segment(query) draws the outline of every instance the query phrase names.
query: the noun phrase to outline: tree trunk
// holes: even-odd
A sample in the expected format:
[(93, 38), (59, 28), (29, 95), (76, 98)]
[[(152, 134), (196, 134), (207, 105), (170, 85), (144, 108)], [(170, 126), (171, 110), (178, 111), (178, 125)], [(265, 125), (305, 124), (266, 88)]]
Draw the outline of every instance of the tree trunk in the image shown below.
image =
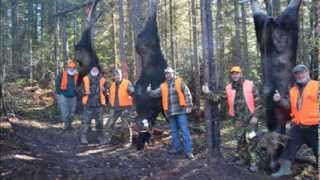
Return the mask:
[(39, 36), (38, 40), (39, 38), (39, 43), (40, 43), (44, 40), (43, 37), (44, 25), (43, 21), (44, 17), (44, 10), (43, 12), (44, 5), (42, 1), (39, 1), (37, 5), (38, 9), (37, 14), (38, 12), (37, 19), (38, 17), (37, 21), (39, 22), (38, 26), (39, 31), (38, 36)]
[(4, 99), (3, 88), (3, 83), (4, 82), (0, 81), (0, 117), (6, 115), (7, 111)]
[(141, 19), (141, 12), (143, 11), (142, 6), (143, 8), (143, 4), (140, 3), (139, 0), (131, 0), (127, 2), (130, 3), (131, 9), (130, 19), (133, 35), (133, 41), (132, 48), (133, 56), (135, 64), (135, 79), (138, 79), (140, 75), (141, 69), (141, 59), (139, 55), (137, 53), (135, 49), (136, 44), (138, 35), (142, 29), (143, 25), (143, 21)]
[(2, 62), (0, 65), (0, 100), (0, 116), (5, 115), (6, 113), (6, 111), (4, 103), (3, 86), (3, 84), (5, 80), (5, 67), (6, 63), (4, 55), (3, 36), (3, 17), (5, 16), (3, 12), (3, 7), (2, 0), (0, 0), (0, 35), (0, 62)]
[(74, 51), (74, 57), (75, 55), (75, 48), (74, 48), (78, 40), (77, 39), (77, 17), (75, 16), (72, 17), (73, 21), (73, 37), (74, 35), (73, 40), (73, 51), (74, 49), (73, 53)]
[(222, 0), (217, 0), (217, 9), (216, 30), (217, 34), (216, 36), (217, 42), (216, 47), (217, 45), (217, 65), (219, 65), (220, 72), (217, 71), (217, 82), (219, 85), (221, 81), (222, 82), (224, 78), (224, 72), (221, 70), (228, 68), (225, 66), (227, 66), (224, 60), (224, 29), (223, 31), (224, 25), (222, 15)]
[(67, 35), (68, 37), (67, 30), (67, 26), (66, 17), (62, 17), (61, 19), (62, 23), (61, 24), (62, 34), (63, 50), (63, 58), (64, 64), (66, 64), (68, 59), (68, 50), (67, 48), (68, 46), (67, 38), (68, 39)]
[[(319, 53), (320, 49), (319, 50), (320, 45), (319, 41), (320, 33), (320, 28), (318, 33), (317, 31), (317, 26), (320, 26), (318, 18), (319, 18), (320, 14), (320, 4), (318, 0), (313, 0), (311, 6), (311, 10), (309, 11), (310, 15), (310, 32), (309, 39), (313, 39), (314, 41), (314, 43), (312, 43), (311, 52), (311, 63), (310, 67), (311, 77), (313, 79), (319, 79), (319, 61), (320, 61), (319, 57)], [(317, 4), (318, 6), (318, 12), (319, 14), (317, 14)]]
[(304, 11), (303, 4), (301, 4), (301, 6), (299, 16), (299, 38), (298, 42), (297, 57), (297, 64), (301, 64), (300, 63), (304, 64), (308, 64), (308, 60), (304, 58), (305, 50), (305, 38), (304, 21)]
[(193, 49), (192, 60), (193, 64), (192, 69), (193, 79), (195, 83), (194, 85), (195, 89), (195, 110), (197, 115), (200, 115), (200, 95), (201, 91), (200, 78), (200, 72), (198, 56), (198, 49), (197, 30), (197, 24), (196, 17), (197, 17), (195, 5), (195, 0), (191, 0), (191, 12), (192, 36), (192, 51)]
[[(205, 82), (208, 82), (211, 89), (216, 90), (217, 86), (215, 76), (214, 77), (215, 71), (215, 64), (213, 51), (214, 47), (213, 40), (212, 15), (211, 4), (212, 0), (200, 0), (201, 18), (202, 34), (203, 54), (203, 58), (205, 61), (205, 69), (204, 76)], [(211, 104), (206, 98), (205, 103), (205, 116), (207, 127), (207, 134), (208, 154), (208, 158), (209, 162), (211, 161), (213, 156), (219, 158), (220, 156), (219, 128), (219, 125), (217, 117), (213, 117), (214, 114), (217, 113), (217, 103)]]
[[(68, 18), (64, 15), (65, 16), (61, 16), (60, 20), (61, 24), (61, 28), (62, 38), (62, 48), (63, 48), (62, 50), (64, 65), (66, 65), (68, 58), (68, 43), (67, 39), (68, 41), (67, 26), (67, 19), (65, 18)], [(63, 9), (63, 11), (66, 7), (66, 2), (64, 1), (63, 0), (61, 9)]]
[(118, 5), (119, 23), (119, 56), (120, 54), (121, 67), (123, 75), (124, 78), (128, 78), (128, 67), (126, 58), (125, 47), (125, 36), (124, 19), (123, 5), (123, 0), (118, 0)]
[(17, 56), (17, 48), (16, 50), (17, 42), (17, 37), (16, 39), (17, 31), (17, 0), (12, 0), (11, 3), (11, 24), (12, 22), (11, 29), (11, 36), (12, 40), (11, 45), (11, 50), (12, 54), (11, 59), (9, 62), (9, 67), (12, 67), (14, 62), (16, 62), (18, 57)]
[(33, 56), (32, 43), (32, 38), (30, 38), (29, 41), (29, 45), (30, 49), (29, 54), (30, 52), (29, 56), (30, 60), (30, 67), (29, 74), (29, 78), (30, 84), (33, 80), (33, 64), (34, 64), (33, 60)]
[(168, 50), (167, 52), (168, 46), (168, 36), (167, 38), (168, 33), (167, 22), (168, 18), (167, 5), (167, 0), (164, 0), (164, 15), (165, 13), (164, 18), (164, 48), (166, 53), (165, 54), (166, 57), (169, 57), (167, 56), (168, 54)]
[[(54, 56), (56, 69), (55, 73), (56, 77), (60, 72), (60, 66), (58, 53), (59, 49), (58, 47), (59, 43), (59, 39), (60, 23), (60, 17), (58, 16), (55, 20), (56, 27), (55, 25), (54, 30)], [(55, 6), (54, 4), (55, 10), (55, 15), (58, 11), (58, 6), (59, 8), (57, 0), (55, 0)]]
[(4, 52), (4, 48), (3, 43), (4, 45), (3, 38), (4, 40), (3, 35), (4, 34), (3, 27), (4, 29), (3, 23), (4, 15), (3, 11), (3, 7), (2, 0), (0, 0), (0, 30), (1, 28), (0, 33), (0, 63), (1, 61), (0, 66), (0, 84), (3, 80), (4, 81), (5, 64), (6, 64)]
[(124, 25), (125, 23), (126, 34), (125, 39), (127, 39), (126, 46), (127, 53), (126, 56), (128, 60), (127, 59), (128, 71), (128, 79), (133, 80), (134, 80), (136, 76), (135, 74), (136, 70), (135, 69), (135, 52), (134, 39), (134, 35), (133, 30), (132, 23), (130, 23), (132, 17), (131, 8), (131, 4), (129, 4), (133, 1), (127, 1), (125, 4), (125, 13), (124, 18), (125, 16)]
[[(247, 29), (247, 25), (246, 16), (247, 18), (245, 6), (242, 2), (241, 7), (241, 14), (242, 24), (242, 33), (243, 37), (242, 41), (243, 45), (242, 50), (242, 59), (244, 67), (246, 67), (246, 69), (251, 70), (250, 65), (248, 57), (248, 44)], [(249, 71), (247, 71), (247, 74), (249, 74)]]
[(234, 64), (240, 65), (240, 66), (244, 67), (244, 65), (243, 61), (241, 57), (241, 47), (240, 30), (240, 24), (239, 11), (238, 0), (234, 0), (234, 14), (235, 32), (235, 37), (234, 44), (235, 42), (234, 49), (235, 47), (234, 54), (235, 52), (234, 59)]
[(117, 57), (118, 59), (117, 52), (118, 54), (117, 49), (116, 34), (116, 26), (115, 11), (115, 3), (112, 2), (111, 4), (112, 8), (112, 14), (111, 12), (112, 20), (112, 26), (110, 27), (112, 39), (113, 51), (113, 52), (114, 58), (113, 56), (114, 64), (114, 68), (117, 68)]
[(171, 65), (175, 70), (175, 55), (174, 40), (174, 36), (173, 32), (174, 27), (173, 20), (174, 16), (173, 18), (173, 1), (171, 0), (169, 0), (169, 13), (170, 29), (170, 51)]
[(29, 1), (28, 4), (28, 34), (29, 40), (28, 44), (29, 42), (28, 48), (29, 46), (29, 56), (30, 64), (29, 79), (31, 83), (33, 79), (33, 55), (32, 38), (33, 40), (32, 35), (33, 31), (32, 30), (33, 14), (33, 1)]

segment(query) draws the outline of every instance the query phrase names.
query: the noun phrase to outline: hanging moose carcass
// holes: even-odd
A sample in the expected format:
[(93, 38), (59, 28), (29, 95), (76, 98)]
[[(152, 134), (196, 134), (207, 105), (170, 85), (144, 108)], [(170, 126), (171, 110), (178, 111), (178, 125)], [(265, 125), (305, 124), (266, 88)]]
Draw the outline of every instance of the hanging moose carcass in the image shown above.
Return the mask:
[[(156, 18), (157, 18), (157, 4), (155, 0), (149, 1), (150, 5), (150, 9), (147, 21), (145, 26), (141, 33), (138, 35), (136, 45), (136, 53), (140, 56), (141, 60), (141, 71), (140, 76), (138, 80), (135, 85), (135, 97), (136, 109), (138, 116), (137, 118), (138, 122), (142, 122), (144, 120), (148, 120), (149, 124), (153, 125), (158, 115), (162, 110), (160, 98), (154, 98), (150, 97), (146, 91), (148, 85), (151, 84), (152, 89), (158, 88), (165, 79), (164, 69), (168, 66), (165, 60), (161, 51)], [(150, 137), (149, 132), (143, 131), (139, 132), (137, 147), (139, 149), (143, 149), (145, 141), (149, 139), (144, 137)]]
[(257, 0), (250, 0), (253, 14), (257, 40), (260, 48), (262, 65), (262, 74), (263, 88), (262, 92), (265, 109), (265, 116), (268, 129), (272, 131), (277, 131), (285, 134), (285, 125), (288, 120), (290, 120), (290, 111), (284, 109), (273, 102), (273, 95), (277, 89), (282, 97), (288, 97), (290, 87), (292, 86), (294, 79), (291, 70), (295, 66), (296, 62), (298, 35), (298, 17), (301, 0), (291, 0), (287, 8), (277, 17), (271, 17), (266, 15), (259, 7)]
[[(91, 68), (95, 66), (101, 69), (100, 65), (99, 64), (99, 60), (97, 56), (95, 48), (94, 48), (92, 31), (93, 31), (94, 24), (97, 20), (94, 15), (97, 4), (100, 0), (95, 0), (95, 1), (87, 3), (85, 7), (86, 12), (87, 16), (86, 22), (85, 29), (82, 33), (80, 41), (75, 45), (75, 57), (77, 61), (79, 64), (79, 69), (80, 77), (86, 76), (85, 75), (89, 72)], [(82, 79), (81, 77), (80, 80)]]
[[(159, 87), (165, 78), (164, 74), (164, 70), (167, 66), (167, 64), (163, 57), (161, 51), (156, 19), (156, 10), (157, 4), (155, 0), (151, 0), (149, 16), (146, 25), (142, 32), (138, 35), (136, 45), (136, 51), (141, 59), (141, 70), (140, 77), (135, 85), (135, 93), (134, 97), (136, 105), (138, 123), (146, 122), (142, 120), (148, 120), (148, 124), (152, 125), (154, 122), (157, 116), (162, 110), (159, 98), (152, 98), (147, 95), (146, 90), (147, 86), (151, 84), (153, 88)], [(93, 66), (98, 66), (100, 69), (99, 60), (93, 47), (92, 30), (95, 21), (94, 14), (96, 6), (99, 0), (96, 0), (92, 3), (88, 3), (86, 28), (82, 34), (81, 39), (75, 46), (76, 54), (76, 59), (79, 63), (79, 67), (80, 77), (86, 75)], [(137, 143), (137, 149), (142, 149), (146, 141), (149, 141), (150, 135), (149, 131), (140, 130)]]

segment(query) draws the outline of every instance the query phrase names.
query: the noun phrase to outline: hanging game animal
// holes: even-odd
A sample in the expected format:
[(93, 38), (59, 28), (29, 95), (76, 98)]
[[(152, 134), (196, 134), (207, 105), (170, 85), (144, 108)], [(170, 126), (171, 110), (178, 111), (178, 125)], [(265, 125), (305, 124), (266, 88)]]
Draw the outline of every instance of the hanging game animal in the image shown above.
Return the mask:
[[(138, 36), (136, 46), (136, 51), (141, 58), (141, 68), (142, 70), (139, 78), (135, 85), (135, 98), (136, 108), (138, 116), (137, 119), (139, 123), (145, 119), (147, 119), (150, 125), (153, 125), (159, 113), (162, 112), (161, 102), (160, 98), (153, 98), (147, 95), (146, 89), (149, 84), (151, 84), (152, 89), (158, 88), (165, 79), (164, 70), (167, 66), (167, 64), (163, 56), (161, 51), (156, 18), (157, 16), (157, 4), (155, 0), (148, 2), (151, 3), (150, 8), (149, 16), (146, 24), (143, 30)], [(137, 149), (143, 149), (145, 142), (149, 141), (150, 134), (149, 131), (140, 130), (138, 138)]]
[(265, 108), (265, 115), (268, 129), (272, 131), (276, 130), (277, 132), (285, 133), (285, 123), (290, 120), (290, 112), (280, 107), (275, 103), (273, 101), (273, 95), (277, 89), (282, 97), (287, 97), (289, 93), (289, 90), (294, 81), (291, 71), (296, 64), (296, 60), (298, 36), (298, 25), (299, 9), (301, 0), (291, 0), (287, 8), (277, 17), (271, 17), (266, 15), (259, 7), (257, 0), (251, 0), (251, 5), (253, 14), (257, 40), (260, 48), (262, 65), (263, 73), (262, 71), (263, 89), (263, 96)]
[[(134, 97), (138, 116), (137, 118), (140, 129), (137, 146), (138, 149), (142, 149), (145, 143), (150, 140), (150, 131), (146, 130), (146, 129), (141, 122), (145, 119), (149, 120), (149, 125), (153, 124), (157, 116), (162, 110), (159, 97), (158, 99), (149, 97), (146, 92), (147, 85), (151, 84), (153, 88), (159, 87), (164, 80), (164, 69), (168, 66), (161, 52), (156, 19), (156, 8), (157, 4), (155, 0), (151, 0), (150, 13), (144, 29), (138, 36), (136, 46), (136, 50), (141, 58), (142, 69), (140, 77), (135, 86), (135, 93)], [(86, 28), (82, 34), (81, 39), (75, 46), (76, 52), (76, 59), (79, 63), (80, 78), (86, 75), (93, 66), (98, 66), (100, 69), (99, 60), (93, 46), (92, 33), (92, 29), (94, 21), (93, 15), (95, 11), (95, 8), (99, 0), (95, 0), (88, 14)]]
[(101, 71), (101, 68), (99, 64), (99, 60), (96, 53), (95, 49), (93, 45), (93, 40), (92, 31), (94, 24), (96, 21), (94, 14), (97, 5), (100, 0), (95, 0), (94, 2), (90, 3), (88, 3), (87, 8), (89, 9), (88, 11), (88, 15), (86, 21), (85, 29), (82, 34), (81, 37), (80, 41), (75, 45), (75, 57), (77, 61), (79, 64), (79, 70), (80, 76), (79, 80), (81, 81), (83, 76), (85, 76), (89, 72), (92, 67), (97, 66)]

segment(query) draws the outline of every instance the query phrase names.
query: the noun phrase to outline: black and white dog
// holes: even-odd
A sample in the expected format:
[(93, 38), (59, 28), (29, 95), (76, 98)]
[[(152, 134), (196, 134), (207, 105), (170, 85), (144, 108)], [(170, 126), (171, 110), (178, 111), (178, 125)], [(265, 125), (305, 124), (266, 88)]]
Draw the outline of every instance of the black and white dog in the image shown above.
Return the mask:
[(137, 140), (137, 150), (141, 150), (144, 149), (146, 143), (149, 144), (150, 142), (152, 131), (151, 124), (148, 119), (143, 118), (142, 120), (139, 120), (138, 125), (138, 130), (139, 134)]

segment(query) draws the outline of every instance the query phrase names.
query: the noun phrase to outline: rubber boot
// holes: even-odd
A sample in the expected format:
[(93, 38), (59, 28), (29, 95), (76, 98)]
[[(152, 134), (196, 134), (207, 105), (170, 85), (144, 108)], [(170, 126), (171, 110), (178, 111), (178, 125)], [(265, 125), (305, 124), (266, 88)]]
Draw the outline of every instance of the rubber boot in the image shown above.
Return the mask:
[(105, 133), (104, 137), (105, 141), (105, 144), (109, 144), (111, 141), (112, 137), (112, 133), (107, 133), (109, 132)]
[(73, 129), (71, 127), (71, 123), (67, 121), (65, 121), (64, 123), (63, 130), (65, 131)]
[(283, 176), (290, 175), (292, 174), (291, 165), (292, 167), (291, 161), (287, 160), (283, 160), (280, 164), (281, 164), (280, 169), (276, 172), (271, 175), (273, 177), (279, 177)]
[(81, 135), (80, 140), (81, 144), (85, 144), (84, 145), (88, 144), (88, 141), (86, 136), (85, 135)]
[(257, 172), (258, 170), (258, 168), (256, 164), (254, 163), (252, 163), (249, 168), (249, 171), (253, 173)]
[(100, 145), (103, 145), (108, 143), (107, 139), (102, 131), (103, 130), (98, 130), (97, 134), (98, 138), (97, 138), (99, 142)]
[(132, 129), (133, 128), (129, 127), (129, 136), (128, 143), (123, 146), (127, 148), (131, 147), (132, 143), (133, 135)]
[(82, 125), (80, 135), (80, 143), (83, 144), (88, 144), (87, 136), (89, 127), (86, 123), (85, 125)]

